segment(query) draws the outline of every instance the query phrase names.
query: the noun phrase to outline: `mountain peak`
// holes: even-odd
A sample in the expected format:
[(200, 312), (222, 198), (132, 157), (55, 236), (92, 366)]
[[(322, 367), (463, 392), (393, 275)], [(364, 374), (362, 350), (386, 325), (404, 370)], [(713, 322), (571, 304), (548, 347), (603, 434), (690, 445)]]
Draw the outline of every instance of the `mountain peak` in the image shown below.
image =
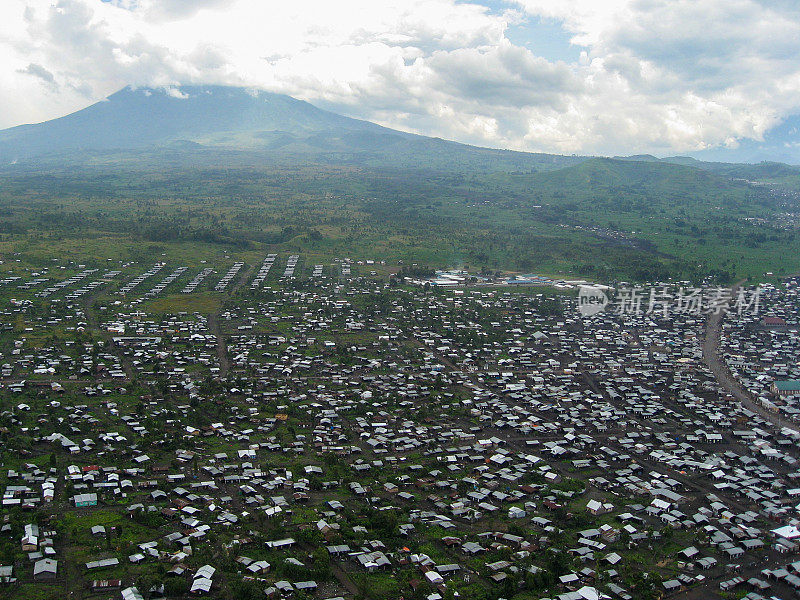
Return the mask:
[(268, 132), (279, 132), (305, 136), (326, 131), (382, 131), (381, 126), (335, 114), (286, 95), (238, 87), (212, 86), (184, 86), (176, 88), (139, 88), (127, 87), (88, 107), (59, 119), (0, 131), (0, 161), (7, 162), (50, 154), (127, 149), (140, 149), (184, 140), (202, 144), (253, 147)]

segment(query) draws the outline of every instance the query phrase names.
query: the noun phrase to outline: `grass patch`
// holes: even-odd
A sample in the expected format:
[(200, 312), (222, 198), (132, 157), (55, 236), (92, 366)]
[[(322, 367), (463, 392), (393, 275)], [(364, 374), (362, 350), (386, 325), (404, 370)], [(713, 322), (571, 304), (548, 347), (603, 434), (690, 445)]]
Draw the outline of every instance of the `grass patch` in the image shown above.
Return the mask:
[(209, 314), (219, 311), (221, 304), (221, 298), (220, 294), (212, 292), (204, 292), (206, 293), (180, 294), (174, 294), (155, 299), (142, 305), (144, 310), (159, 314), (172, 314), (182, 312), (192, 313)]

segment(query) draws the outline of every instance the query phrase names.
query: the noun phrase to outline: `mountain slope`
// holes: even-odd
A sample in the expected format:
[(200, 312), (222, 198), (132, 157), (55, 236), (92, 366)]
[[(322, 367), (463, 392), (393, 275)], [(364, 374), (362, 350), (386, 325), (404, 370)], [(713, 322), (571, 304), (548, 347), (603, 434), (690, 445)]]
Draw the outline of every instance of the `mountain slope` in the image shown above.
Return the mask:
[(281, 131), (297, 134), (335, 129), (343, 131), (380, 132), (384, 129), (368, 122), (351, 119), (325, 111), (291, 97), (263, 92), (249, 92), (240, 88), (212, 87), (188, 87), (179, 90), (180, 96), (157, 90), (126, 88), (102, 101), (70, 115), (40, 124), (20, 126), (0, 132), (0, 158), (13, 160), (60, 152), (82, 150), (137, 149), (176, 140), (196, 141), (225, 133), (229, 135), (245, 133), (254, 134), (264, 131)]
[(507, 188), (506, 195), (521, 199), (532, 196), (537, 204), (570, 206), (574, 209), (594, 212), (599, 217), (608, 212), (646, 209), (670, 212), (695, 205), (702, 211), (724, 198), (736, 203), (743, 198), (743, 192), (752, 188), (744, 182), (736, 181), (725, 175), (701, 169), (658, 161), (636, 161), (605, 158), (593, 158), (563, 169), (531, 174), (501, 174), (492, 179), (494, 185)]
[(720, 185), (723, 179), (709, 170), (661, 161), (640, 161), (603, 158), (595, 158), (584, 161), (578, 165), (541, 175), (538, 179), (569, 188), (604, 189), (624, 187), (669, 190), (674, 189), (686, 192), (702, 193), (710, 188), (714, 188)]
[(580, 162), (584, 158), (486, 149), (402, 132), (332, 113), (288, 96), (233, 87), (180, 87), (170, 92), (160, 89), (125, 89), (85, 109), (55, 120), (0, 131), (0, 165), (35, 160), (64, 160), (74, 164), (94, 159), (98, 153), (124, 153), (128, 162), (133, 154), (180, 150), (180, 159), (189, 161), (202, 149), (261, 153), (271, 158), (298, 155), (320, 157), (370, 166), (438, 170), (483, 170), (536, 171), (560, 168)]
[[(119, 162), (131, 168), (138, 161), (148, 164), (166, 162), (173, 166), (196, 164), (237, 164), (302, 160), (368, 167), (466, 173), (477, 172), (547, 172), (581, 164), (589, 157), (530, 153), (484, 148), (399, 131), (329, 112), (285, 95), (225, 86), (187, 86), (171, 90), (126, 88), (93, 105), (59, 119), (0, 131), (0, 170), (19, 163), (17, 168), (68, 165), (73, 167)], [(719, 174), (724, 176), (800, 188), (800, 170), (783, 165), (762, 166), (706, 162), (687, 157), (657, 158), (648, 154), (615, 158), (638, 165), (629, 171), (635, 181), (642, 164), (674, 163)], [(786, 136), (796, 131), (789, 123)], [(601, 172), (593, 173), (602, 180)]]

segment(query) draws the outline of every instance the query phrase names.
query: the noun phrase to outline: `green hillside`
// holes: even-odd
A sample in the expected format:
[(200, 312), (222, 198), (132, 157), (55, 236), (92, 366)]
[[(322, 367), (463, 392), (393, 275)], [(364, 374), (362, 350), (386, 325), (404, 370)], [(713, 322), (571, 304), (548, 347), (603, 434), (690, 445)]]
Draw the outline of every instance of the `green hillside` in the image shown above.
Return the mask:
[(117, 240), (106, 251), (116, 253), (118, 244), (136, 252), (153, 244), (162, 251), (199, 244), (250, 252), (282, 248), (333, 256), (354, 256), (446, 266), (464, 266), (609, 279), (712, 278), (726, 282), (745, 276), (762, 279), (765, 272), (790, 273), (800, 270), (800, 245), (795, 226), (785, 216), (787, 199), (763, 186), (755, 186), (700, 169), (661, 162), (593, 159), (562, 169), (536, 173), (460, 172), (365, 166), (331, 156), (298, 158), (285, 155), (269, 160), (261, 153), (185, 147), (137, 153), (95, 154), (82, 165), (41, 162), (35, 168), (0, 171), (0, 248), (42, 255), (68, 241), (80, 246), (83, 239)]
[(143, 255), (219, 251), (254, 253), (283, 248), (329, 256), (366, 257), (447, 267), (468, 265), (496, 270), (538, 272), (599, 279), (715, 279), (723, 283), (747, 276), (762, 279), (767, 271), (785, 275), (800, 271), (800, 239), (797, 235), (799, 174), (797, 168), (773, 163), (742, 165), (703, 162), (680, 157), (661, 159), (647, 155), (611, 159), (524, 153), (481, 148), (396, 131), (321, 110), (286, 96), (253, 93), (236, 88), (181, 88), (182, 97), (146, 90), (127, 90), (64, 119), (0, 132), (0, 157), (25, 156), (0, 168), (0, 252), (22, 252), (40, 261), (56, 249), (95, 247), (95, 253)]

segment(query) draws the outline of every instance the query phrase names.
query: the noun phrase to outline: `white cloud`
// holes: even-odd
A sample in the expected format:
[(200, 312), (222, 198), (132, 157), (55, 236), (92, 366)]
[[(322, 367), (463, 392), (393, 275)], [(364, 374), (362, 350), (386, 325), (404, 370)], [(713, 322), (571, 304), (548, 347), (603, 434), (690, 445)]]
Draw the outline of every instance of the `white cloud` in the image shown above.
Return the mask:
[[(449, 0), (299, 0), (291, 3), (255, 0), (6, 0), (0, 3), (0, 126), (36, 121), (70, 112), (130, 84), (175, 87), (183, 83), (235, 84), (284, 92), (355, 116), (422, 133), (493, 146), (541, 151), (601, 153), (676, 152), (732, 143), (743, 137), (759, 138), (768, 127), (800, 108), (800, 16), (791, 2), (733, 0), (507, 0), (509, 10), (502, 15), (477, 4)], [(508, 25), (526, 16), (556, 19), (586, 52), (577, 64), (549, 61), (511, 43), (506, 36)]]
[[(596, 120), (584, 119), (595, 147), (692, 150), (729, 143), (738, 138), (760, 138), (767, 129), (799, 109), (800, 67), (795, 58), (800, 51), (800, 17), (786, 4), (738, 0), (611, 0), (603, 2), (588, 0), (514, 0), (529, 13), (561, 20), (575, 42), (590, 47), (582, 70), (587, 86), (584, 94), (576, 98), (579, 119), (594, 113)], [(619, 126), (616, 135), (607, 129), (615, 121)]]

